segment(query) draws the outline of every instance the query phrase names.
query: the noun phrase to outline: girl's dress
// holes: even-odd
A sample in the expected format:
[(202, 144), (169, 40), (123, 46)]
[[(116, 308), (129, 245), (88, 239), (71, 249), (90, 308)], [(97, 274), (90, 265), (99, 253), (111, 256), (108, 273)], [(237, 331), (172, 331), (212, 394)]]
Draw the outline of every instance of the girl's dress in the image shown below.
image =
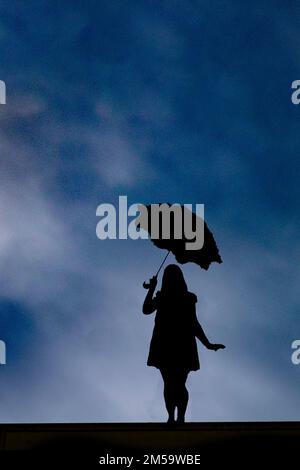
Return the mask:
[(174, 292), (171, 298), (165, 298), (159, 290), (153, 300), (156, 311), (155, 324), (151, 341), (147, 364), (149, 366), (153, 366), (159, 369), (182, 369), (188, 372), (198, 370), (200, 367), (195, 334), (197, 319), (195, 306), (197, 299), (195, 294), (188, 292), (178, 295)]

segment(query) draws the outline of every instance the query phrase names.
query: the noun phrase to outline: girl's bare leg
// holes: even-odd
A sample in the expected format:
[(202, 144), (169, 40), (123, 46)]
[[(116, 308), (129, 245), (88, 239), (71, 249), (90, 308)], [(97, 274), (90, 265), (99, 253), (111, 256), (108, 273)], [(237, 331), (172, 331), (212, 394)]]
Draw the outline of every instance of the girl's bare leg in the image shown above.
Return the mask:
[(189, 398), (189, 394), (185, 384), (187, 379), (188, 373), (188, 372), (183, 371), (177, 375), (177, 392), (176, 403), (178, 410), (177, 422), (180, 423), (184, 423), (185, 421), (185, 415), (188, 403)]
[(168, 414), (168, 423), (174, 423), (175, 421), (175, 411), (176, 403), (175, 405), (176, 397), (174, 393), (174, 382), (170, 373), (166, 370), (161, 370), (161, 372), (164, 382), (164, 395), (165, 403)]

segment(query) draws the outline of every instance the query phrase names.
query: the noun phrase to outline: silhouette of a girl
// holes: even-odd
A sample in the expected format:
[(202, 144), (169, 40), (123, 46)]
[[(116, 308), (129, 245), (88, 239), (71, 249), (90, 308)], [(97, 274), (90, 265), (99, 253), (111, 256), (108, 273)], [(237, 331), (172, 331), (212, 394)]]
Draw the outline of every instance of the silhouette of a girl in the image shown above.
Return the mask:
[(151, 278), (148, 291), (143, 306), (143, 313), (147, 315), (156, 312), (155, 324), (151, 341), (147, 365), (156, 367), (160, 370), (164, 383), (164, 396), (166, 408), (169, 416), (168, 423), (175, 423), (175, 410), (177, 406), (177, 423), (184, 423), (189, 394), (185, 384), (189, 371), (197, 371), (200, 367), (196, 341), (196, 337), (209, 349), (216, 351), (225, 347), (224, 345), (210, 343), (197, 319), (195, 305), (197, 301), (196, 295), (189, 292), (182, 272), (179, 266), (170, 264), (166, 267), (163, 274), (161, 290), (157, 292), (155, 298), (153, 295), (158, 281), (155, 276)]

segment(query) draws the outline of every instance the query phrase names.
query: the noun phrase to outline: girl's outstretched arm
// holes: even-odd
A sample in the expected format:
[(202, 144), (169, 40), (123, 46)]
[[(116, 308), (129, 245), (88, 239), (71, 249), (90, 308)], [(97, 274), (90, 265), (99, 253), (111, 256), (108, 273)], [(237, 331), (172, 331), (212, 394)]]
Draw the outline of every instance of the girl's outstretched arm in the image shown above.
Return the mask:
[(212, 350), (216, 351), (219, 349), (223, 349), (226, 347), (222, 344), (215, 344), (210, 342), (205, 334), (203, 329), (196, 317), (196, 322), (195, 335), (202, 343), (206, 348)]
[(149, 289), (145, 298), (142, 311), (146, 315), (153, 313), (156, 309), (156, 303), (154, 302), (153, 295), (157, 284), (157, 280), (156, 276), (153, 276), (150, 280), (149, 285)]

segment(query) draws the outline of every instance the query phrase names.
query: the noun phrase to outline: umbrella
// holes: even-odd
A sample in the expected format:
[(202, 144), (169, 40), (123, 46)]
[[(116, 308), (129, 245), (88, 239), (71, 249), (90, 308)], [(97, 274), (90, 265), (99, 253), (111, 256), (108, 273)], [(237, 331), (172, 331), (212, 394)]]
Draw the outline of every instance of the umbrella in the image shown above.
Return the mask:
[[(165, 206), (171, 207), (171, 204), (151, 204), (143, 207), (147, 209), (147, 213), (141, 211), (141, 216), (136, 222), (138, 227), (146, 231), (150, 236), (151, 240), (156, 247), (168, 250), (168, 251), (155, 276), (157, 276), (170, 253), (173, 253), (178, 263), (183, 264), (192, 262), (207, 270), (212, 262), (223, 263), (216, 243), (213, 234), (203, 219), (199, 215), (192, 212), (185, 206), (175, 205), (181, 209), (182, 218), (181, 235), (178, 239), (178, 222), (175, 227), (175, 217), (170, 210), (169, 228), (170, 227), (168, 238), (163, 238), (162, 233), (162, 223), (160, 223), (159, 232), (157, 232), (157, 226), (155, 229), (153, 224), (151, 206), (161, 207)], [(198, 249), (193, 249), (187, 248), (187, 243), (193, 243), (200, 234), (196, 230), (202, 230), (204, 238), (202, 247)], [(184, 221), (187, 220), (187, 216), (189, 216), (195, 235), (194, 239), (188, 239), (184, 230)], [(145, 282), (143, 287), (148, 288), (148, 286)], [(162, 222), (162, 215), (159, 221)]]

